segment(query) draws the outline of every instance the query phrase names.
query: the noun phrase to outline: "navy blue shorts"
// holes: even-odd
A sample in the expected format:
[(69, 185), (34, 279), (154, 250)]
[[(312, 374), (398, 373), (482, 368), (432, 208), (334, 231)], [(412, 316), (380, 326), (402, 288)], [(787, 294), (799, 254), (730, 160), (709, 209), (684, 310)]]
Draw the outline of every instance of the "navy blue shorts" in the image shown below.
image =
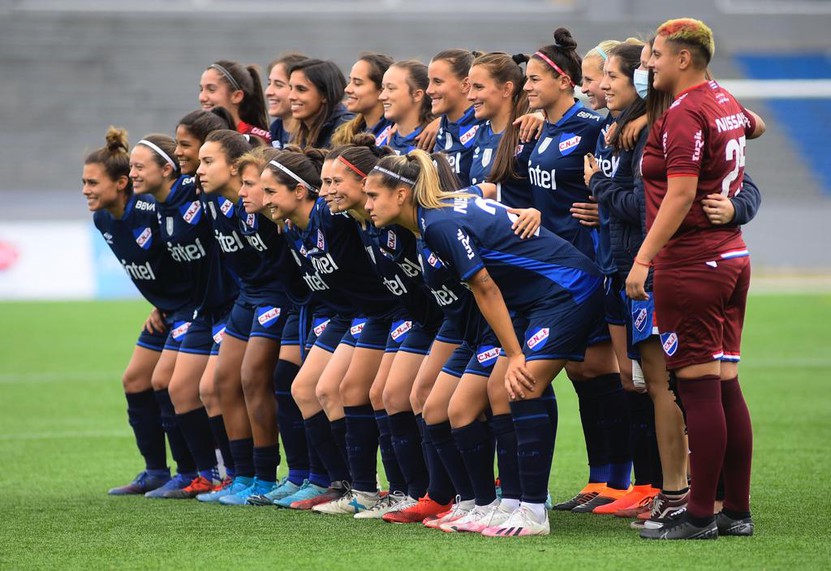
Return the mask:
[(170, 333), (170, 329), (163, 332), (151, 333), (144, 327), (137, 340), (136, 345), (145, 349), (160, 352), (164, 350)]
[(451, 344), (461, 344), (463, 340), (463, 334), (455, 323), (448, 319), (445, 319), (442, 323), (435, 337), (435, 340)]
[(619, 275), (606, 277), (604, 284), (605, 290), (604, 302), (605, 318), (606, 324), (621, 326), (625, 326), (627, 322), (627, 306), (620, 294), (622, 288), (626, 289)]
[(246, 341), (251, 337), (262, 337), (280, 341), (288, 312), (283, 308), (269, 304), (255, 305), (237, 300), (232, 308), (228, 317), (225, 333), (242, 341)]
[(300, 346), (300, 328), (299, 313), (295, 310), (291, 310), (288, 314), (283, 329), (281, 339), (281, 345)]
[(465, 371), (469, 362), (474, 355), (473, 350), (468, 342), (464, 342), (456, 348), (442, 368), (441, 372), (445, 373), (457, 378), (461, 378)]
[(360, 317), (352, 320), (351, 325), (342, 338), (341, 343), (358, 348), (364, 348), (376, 350), (385, 350), (392, 323), (392, 320), (388, 318), (370, 318)]
[(180, 345), (179, 351), (185, 353), (205, 355), (218, 355), (220, 345), (224, 336), (229, 311), (225, 311), (213, 317), (206, 315), (197, 316), (191, 323)]
[(559, 304), (548, 306), (542, 305), (533, 309), (528, 315), (514, 317), (515, 330), (523, 332), (523, 352), (527, 361), (564, 359), (570, 361), (583, 362), (586, 348), (592, 344), (592, 336), (597, 330), (598, 324), (606, 330), (606, 340), (610, 339), (607, 325), (603, 319), (603, 308), (604, 292), (602, 288), (598, 288), (581, 304)]
[(630, 359), (639, 359), (640, 355), (637, 345), (653, 336), (659, 335), (655, 313), (654, 294), (650, 294), (650, 299), (646, 301), (640, 301), (632, 300), (625, 296), (625, 292), (621, 292), (622, 297), (628, 306), (627, 317), (627, 351)]
[(333, 354), (344, 335), (350, 328), (351, 320), (347, 318), (315, 315), (312, 319), (312, 322), (306, 342), (306, 347), (309, 351), (313, 346), (321, 348)]
[(390, 353), (394, 353), (399, 351), (423, 355), (427, 355), (431, 345), (436, 336), (436, 331), (426, 329), (422, 326), (409, 320), (394, 320), (388, 335), (385, 352)]

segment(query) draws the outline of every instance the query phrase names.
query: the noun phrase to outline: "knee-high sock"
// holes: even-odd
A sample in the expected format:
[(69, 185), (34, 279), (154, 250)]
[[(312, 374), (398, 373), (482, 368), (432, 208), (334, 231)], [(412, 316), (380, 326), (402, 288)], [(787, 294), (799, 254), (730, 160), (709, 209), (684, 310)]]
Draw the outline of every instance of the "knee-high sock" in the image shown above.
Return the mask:
[(254, 463), (254, 445), (253, 438), (243, 438), (229, 441), (232, 456), (234, 460), (234, 474), (239, 477), (252, 478), (255, 476)]
[(463, 427), (456, 428), (452, 430), (454, 440), (463, 460), (474, 491), (476, 505), (486, 505), (496, 500), (496, 492), (494, 483), (492, 434), (488, 431), (486, 423), (477, 420), (472, 423)]
[(406, 482), (396, 455), (393, 442), (393, 438), (391, 430), (391, 421), (385, 410), (381, 409), (374, 411), (379, 436), (378, 441), (382, 463), (389, 487), (389, 493), (398, 492), (406, 494), (407, 490)]
[(691, 379), (679, 379), (678, 387), (684, 403), (689, 441), (692, 484), (687, 509), (690, 516), (697, 518), (708, 518), (712, 517), (717, 485), (722, 470), (727, 442), (727, 433), (724, 410), (722, 405), (721, 382), (718, 376), (710, 375)]
[(172, 403), (167, 389), (154, 391), (154, 396), (159, 406), (162, 427), (165, 431), (172, 456), (177, 465), (177, 471), (181, 474), (192, 475), (197, 471), (196, 464), (190, 451), (177, 421), (174, 407)]
[(426, 425), (422, 416), (417, 414), (417, 420), (422, 440), (422, 449), (426, 466), (428, 471), (428, 483), (427, 492), (431, 499), (440, 504), (448, 504), (453, 498), (456, 493), (449, 475), (444, 465), (432, 440), (431, 434)]
[(346, 423), (346, 440), (348, 457), (353, 489), (366, 492), (372, 492), (377, 490), (377, 476), (378, 428), (373, 409), (370, 404), (365, 405), (344, 407)]
[(152, 388), (138, 393), (125, 393), (127, 404), (128, 421), (133, 430), (137, 446), (144, 459), (146, 470), (163, 471), (168, 471), (166, 459), (165, 433), (162, 425), (160, 409)]
[(222, 414), (209, 418), (210, 425), (215, 445), (219, 448), (227, 473), (229, 477), (234, 477), (236, 473), (235, 466), (235, 462), (225, 427)]
[(721, 383), (722, 395), (722, 403), (725, 415), (727, 435), (726, 452), (723, 469), (724, 489), (724, 507), (732, 512), (749, 512), (750, 485), (753, 438), (750, 415), (737, 377)]
[(605, 385), (605, 390), (602, 394), (601, 409), (601, 424), (604, 434), (609, 461), (609, 469), (607, 483), (609, 487), (620, 490), (627, 490), (631, 484), (632, 456), (630, 441), (630, 421), (626, 394), (622, 386), (619, 373), (615, 373), (596, 378)]
[(299, 370), (298, 366), (288, 361), (278, 360), (273, 376), (274, 393), (277, 404), (277, 422), (288, 468), (288, 478), (293, 484), (300, 485), (309, 475), (309, 453), (302, 415), (291, 394), (291, 386)]
[(522, 487), (522, 502), (541, 504), (546, 500), (556, 435), (551, 429), (550, 410), (546, 403), (537, 398), (511, 402), (510, 407), (515, 426), (517, 443), (519, 474)]
[(332, 434), (331, 425), (324, 412), (320, 412), (304, 421), (308, 436), (310, 445), (314, 448), (327, 472), (330, 482), (350, 481), (349, 470), (336, 444)]
[(627, 396), (630, 422), (630, 447), (633, 453), (633, 461), (636, 486), (656, 485), (658, 477), (654, 472), (654, 464), (652, 456), (652, 442), (655, 438), (654, 423), (654, 408), (650, 397), (647, 393), (629, 392)]
[(589, 483), (607, 483), (609, 476), (609, 459), (608, 448), (602, 424), (602, 392), (606, 390), (605, 383), (596, 379), (590, 379), (584, 381), (572, 382), (578, 397), (580, 417), (585, 441), (590, 473), (589, 474)]
[(522, 494), (521, 481), (520, 483), (517, 450), (517, 442), (513, 418), (510, 414), (502, 414), (491, 417), (491, 423), (492, 431), (496, 438), (496, 452), (499, 471), (499, 476), (503, 498), (520, 500)]
[(176, 418), (191, 453), (196, 462), (197, 469), (202, 476), (209, 478), (217, 466), (217, 462), (214, 445), (207, 413), (203, 406), (183, 414), (177, 414)]
[(417, 499), (425, 495), (428, 482), (428, 474), (422, 451), (420, 432), (416, 418), (412, 411), (404, 411), (389, 416), (389, 423), (392, 439), (392, 446), (406, 486), (406, 494), (412, 498)]
[(449, 421), (432, 425), (427, 424), (426, 429), (442, 463), (450, 478), (457, 493), (462, 501), (474, 499), (474, 489), (468, 474), (465, 464), (453, 438), (452, 431)]
[(272, 483), (276, 482), (276, 474), (281, 458), (278, 444), (253, 448), (253, 458), (255, 477), (261, 482)]

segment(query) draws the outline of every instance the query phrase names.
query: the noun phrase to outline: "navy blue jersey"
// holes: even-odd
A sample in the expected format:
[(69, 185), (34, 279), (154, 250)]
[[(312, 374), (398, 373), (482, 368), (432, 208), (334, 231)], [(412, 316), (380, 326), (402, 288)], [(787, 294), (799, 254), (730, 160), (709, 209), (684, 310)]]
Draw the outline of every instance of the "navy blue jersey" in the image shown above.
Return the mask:
[(281, 149), (288, 145), (291, 138), (291, 133), (284, 128), (283, 118), (277, 118), (271, 123), (269, 131), (271, 136), (271, 145), (275, 148)]
[(391, 134), (386, 144), (395, 150), (397, 154), (404, 155), (417, 148), (416, 138), (420, 135), (423, 129), (423, 126), (419, 126), (413, 131), (404, 137), (397, 131)]
[(192, 298), (192, 288), (188, 272), (170, 256), (160, 234), (159, 222), (156, 213), (156, 202), (151, 198), (139, 197), (134, 195), (128, 200), (121, 218), (116, 219), (106, 210), (96, 211), (93, 216), (94, 223), (140, 293), (155, 307), (165, 314), (188, 312), (192, 313), (195, 308), (195, 304)]
[(288, 305), (283, 285), (280, 281), (280, 269), (265, 254), (268, 248), (263, 238), (254, 231), (249, 231), (247, 236), (243, 234), (243, 222), (239, 214), (245, 214), (241, 199), (235, 203), (222, 196), (216, 196), (202, 193), (200, 199), (211, 223), (215, 239), (221, 251), (226, 266), (237, 276), (240, 286), (240, 301), (256, 305), (266, 303), (281, 306)]
[(293, 252), (296, 263), (300, 266), (303, 278), (319, 302), (337, 315), (351, 317), (360, 314), (367, 317), (386, 317), (400, 313), (400, 306), (395, 297), (384, 286), (369, 261), (353, 218), (345, 214), (333, 214), (323, 199), (319, 198), (312, 209), (308, 226), (305, 230), (292, 226), (287, 228), (286, 235)]
[(546, 122), (541, 135), (529, 159), (529, 178), (533, 195), (533, 206), (542, 213), (542, 226), (575, 245), (582, 253), (594, 259), (595, 253), (596, 231), (580, 224), (569, 212), (574, 202), (589, 202), (589, 192), (584, 181), (584, 154), (594, 151), (602, 128), (603, 116), (586, 109), (577, 101), (557, 123)]
[(472, 159), (476, 134), (483, 121), (476, 119), (474, 107), (470, 106), (459, 120), (454, 122), (449, 121), (446, 115), (442, 115), (440, 121), (440, 127), (433, 152), (443, 152), (447, 157), (450, 164), (463, 186), (467, 186), (471, 184), (469, 179), (470, 167)]
[(418, 257), (415, 234), (397, 225), (378, 228), (369, 223), (364, 227), (358, 224), (359, 234), (371, 261), (383, 283), (398, 299), (410, 318), (424, 326), (438, 328), (442, 318), (441, 313), (423, 279)]
[(458, 280), (467, 281), (484, 267), (500, 289), (506, 304), (510, 310), (519, 312), (531, 309), (539, 303), (581, 303), (591, 296), (601, 281), (599, 269), (591, 260), (566, 241), (542, 227), (535, 237), (523, 240), (514, 234), (512, 224), (516, 217), (507, 211), (507, 207), (493, 200), (461, 197), (449, 203), (448, 207), (432, 209), (418, 208), (419, 226), (425, 243), (454, 271)]
[(473, 344), (477, 343), (488, 326), (480, 311), (473, 295), (465, 283), (460, 281), (456, 272), (443, 262), (440, 257), (429, 248), (422, 238), (418, 238), (417, 243), (419, 261), (423, 274), (423, 278), (432, 295), (448, 321), (450, 321), (461, 334), (463, 340)]
[[(612, 250), (610, 227), (610, 214), (607, 208), (598, 203), (600, 224), (596, 250), (596, 261), (605, 275), (609, 276), (617, 273), (617, 267), (614, 261)], [(602, 124), (601, 132), (597, 139), (594, 155), (604, 176), (611, 178), (615, 176), (620, 162), (620, 156), (614, 154), (614, 149), (606, 143), (606, 135), (611, 125), (615, 123), (615, 119), (610, 112)]]
[[(532, 203), (531, 189), (528, 177), (528, 160), (534, 148), (534, 144), (518, 142), (514, 154), (514, 176), (497, 184), (496, 200), (510, 207), (521, 208), (529, 208)], [(474, 151), (469, 172), (470, 184), (475, 185), (490, 179), (490, 174), (503, 133), (494, 133), (491, 125), (488, 121), (478, 129), (474, 145)]]
[(375, 144), (380, 147), (381, 146), (388, 145), (390, 140), (391, 134), (394, 124), (389, 120), (382, 116), (380, 120), (374, 126), (367, 126), (366, 131), (372, 133), (376, 139)]
[(157, 203), (157, 215), (160, 226), (162, 240), (166, 242), (168, 250), (174, 261), (180, 264), (189, 274), (198, 310), (203, 313), (208, 313), (225, 308), (238, 296), (238, 286), (234, 278), (224, 267), (219, 250), (215, 243), (211, 224), (206, 216), (196, 190), (194, 177), (182, 176), (176, 181), (165, 202)]

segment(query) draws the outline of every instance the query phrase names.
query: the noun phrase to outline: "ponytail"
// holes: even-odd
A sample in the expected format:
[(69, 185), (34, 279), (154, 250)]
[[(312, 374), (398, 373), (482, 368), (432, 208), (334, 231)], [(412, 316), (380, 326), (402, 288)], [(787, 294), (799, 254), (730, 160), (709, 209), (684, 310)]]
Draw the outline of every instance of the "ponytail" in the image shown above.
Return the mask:
[(469, 194), (443, 190), (436, 165), (430, 155), (421, 150), (414, 150), (403, 156), (389, 156), (382, 159), (372, 172), (372, 176), (379, 176), (383, 185), (389, 188), (396, 188), (403, 185), (413, 188), (413, 201), (422, 207), (431, 209), (452, 206), (446, 201), (461, 198), (465, 199), (474, 197)]
[(219, 75), (221, 80), (229, 86), (232, 91), (242, 91), (244, 95), (237, 111), (241, 121), (265, 131), (269, 130), (265, 99), (261, 80), (257, 66), (252, 65), (246, 66), (234, 61), (220, 60), (207, 67), (216, 71)]
[(126, 129), (110, 126), (105, 135), (105, 146), (94, 151), (87, 155), (84, 164), (100, 164), (104, 169), (107, 175), (111, 180), (116, 181), (122, 177), (127, 177), (128, 182), (126, 190), (128, 196), (132, 195), (132, 182), (129, 177), (129, 147)]

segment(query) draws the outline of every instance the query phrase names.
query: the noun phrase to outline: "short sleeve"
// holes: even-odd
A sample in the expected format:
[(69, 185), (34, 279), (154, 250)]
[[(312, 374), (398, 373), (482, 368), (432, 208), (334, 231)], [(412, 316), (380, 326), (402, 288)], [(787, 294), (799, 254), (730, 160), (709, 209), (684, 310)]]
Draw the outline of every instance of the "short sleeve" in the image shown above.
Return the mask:
[(668, 178), (683, 176), (699, 176), (702, 166), (702, 161), (705, 148), (706, 124), (701, 115), (689, 106), (682, 104), (669, 111), (663, 126), (662, 137), (662, 144)]
[(484, 267), (472, 237), (458, 224), (452, 220), (441, 220), (429, 225), (424, 234), (424, 241), (441, 259), (448, 263), (457, 274), (461, 281), (466, 281)]

